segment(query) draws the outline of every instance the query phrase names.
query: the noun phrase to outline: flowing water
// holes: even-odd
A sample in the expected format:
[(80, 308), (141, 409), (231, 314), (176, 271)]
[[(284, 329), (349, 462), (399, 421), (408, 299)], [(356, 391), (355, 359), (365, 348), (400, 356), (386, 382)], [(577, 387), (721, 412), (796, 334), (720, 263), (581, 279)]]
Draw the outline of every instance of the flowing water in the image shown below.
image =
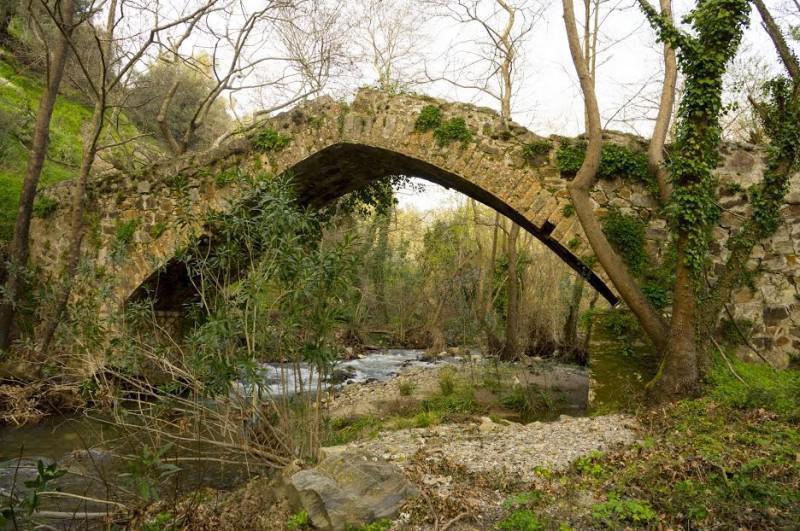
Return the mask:
[[(40, 461), (45, 465), (53, 463), (68, 471), (66, 475), (54, 481), (48, 487), (100, 499), (126, 500), (138, 486), (122, 480), (130, 469), (130, 460), (121, 460), (118, 455), (135, 455), (141, 451), (132, 440), (124, 438), (111, 424), (82, 416), (68, 417), (50, 417), (35, 425), (18, 428), (0, 427), (0, 500), (12, 494), (20, 499), (31, 493), (24, 482), (35, 480), (39, 474), (37, 467)], [(442, 358), (432, 361), (424, 360), (424, 350), (393, 349), (371, 352), (365, 356), (336, 364), (330, 380), (324, 384), (341, 386), (373, 381), (386, 381), (409, 369), (459, 363), (464, 359)], [(238, 484), (254, 471), (240, 466), (181, 463), (180, 473), (174, 475), (169, 486), (176, 493), (203, 486), (225, 488)], [(589, 377), (584, 369), (545, 364), (542, 372), (531, 371), (533, 384), (556, 387), (571, 397), (565, 411), (574, 414), (586, 413)], [(291, 367), (285, 364), (270, 363), (260, 366), (260, 391), (276, 396), (284, 390), (290, 394), (297, 392), (297, 382), (302, 381), (306, 389), (316, 387), (316, 374), (307, 366)], [(56, 498), (45, 500), (45, 507), (52, 511), (73, 511), (100, 514), (107, 508), (101, 503)], [(240, 393), (250, 393), (251, 387), (239, 381), (234, 387)]]

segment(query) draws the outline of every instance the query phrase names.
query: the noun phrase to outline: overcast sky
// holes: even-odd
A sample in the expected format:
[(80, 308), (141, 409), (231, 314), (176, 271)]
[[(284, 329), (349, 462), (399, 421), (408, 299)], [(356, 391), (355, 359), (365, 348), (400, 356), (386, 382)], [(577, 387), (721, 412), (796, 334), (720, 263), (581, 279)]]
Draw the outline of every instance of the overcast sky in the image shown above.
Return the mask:
[[(596, 86), (604, 127), (632, 132), (647, 136), (650, 132), (662, 75), (661, 47), (634, 0), (604, 0)], [(560, 0), (510, 0), (516, 4), (526, 2), (531, 6), (540, 6), (541, 13), (523, 45), (519, 48), (512, 116), (515, 121), (542, 135), (554, 134), (575, 135), (582, 132), (583, 110), (581, 95), (568, 49)], [(429, 13), (415, 17), (412, 10), (409, 23), (413, 53), (402, 65), (408, 70), (407, 78), (418, 77), (422, 70), (434, 75), (471, 72), (464, 65), (473, 59), (485, 37), (479, 24), (461, 24), (449, 18), (433, 16)], [(337, 97), (351, 97), (359, 86), (374, 84), (377, 76), (367, 60), (357, 61), (335, 74), (325, 91)], [(372, 0), (345, 1), (334, 29), (347, 40), (347, 53), (356, 51), (366, 18), (359, 12), (359, 6)], [(750, 57), (758, 57), (769, 66), (776, 64), (774, 52), (755, 12), (741, 48), (740, 62), (747, 63)], [(498, 109), (498, 102), (474, 90), (461, 88), (441, 81), (412, 86), (412, 90), (448, 99), (469, 102)], [(242, 116), (274, 104), (276, 90), (242, 91), (234, 94), (238, 115)], [(415, 199), (401, 193), (401, 205), (412, 203), (424, 209), (441, 201), (445, 195), (430, 186), (428, 191)], [(193, 53), (200, 51), (211, 52), (218, 41), (210, 34), (199, 34), (187, 43)], [(265, 30), (258, 37), (252, 53), (273, 54), (272, 44), (280, 40), (277, 35)], [(259, 63), (252, 75), (267, 77), (281, 73), (282, 63)], [(406, 2), (416, 6), (445, 0), (377, 0), (380, 5), (401, 6)], [(695, 2), (688, 0), (675, 0), (676, 19), (680, 19)], [(245, 0), (239, 5), (246, 10), (260, 8), (264, 3), (254, 0)], [(494, 0), (482, 0), (485, 14), (495, 6)], [(325, 5), (344, 0), (311, 0), (311, 5)], [(788, 0), (765, 0), (770, 7), (776, 7)], [(225, 17), (217, 17), (215, 24), (220, 27), (229, 22)], [(505, 17), (494, 20), (493, 26), (502, 27)]]
[[(597, 92), (605, 127), (633, 132), (646, 136), (650, 133), (654, 114), (652, 103), (657, 98), (662, 74), (661, 51), (653, 33), (633, 0), (608, 3), (619, 7), (608, 15), (602, 31), (597, 79)], [(554, 134), (576, 135), (583, 131), (583, 111), (582, 98), (568, 49), (560, 1), (552, 1), (548, 6), (522, 49), (522, 76), (517, 82), (517, 91), (512, 109), (513, 119), (542, 135)], [(746, 62), (755, 55), (776, 69), (775, 52), (760, 24), (759, 16), (754, 12), (740, 51), (739, 62)], [(400, 206), (429, 209), (452, 199), (454, 194), (430, 183), (422, 194), (399, 193)], [(443, 83), (420, 86), (422, 91), (449, 99), (469, 101), (496, 108), (497, 102), (478, 93)], [(464, 26), (438, 18), (433, 22), (437, 36), (435, 48), (445, 49), (453, 43), (464, 41)], [(679, 16), (686, 13), (692, 2), (677, 0), (675, 13)], [(767, 5), (776, 5), (778, 0), (768, 0)], [(479, 36), (479, 28), (473, 26), (472, 30)]]

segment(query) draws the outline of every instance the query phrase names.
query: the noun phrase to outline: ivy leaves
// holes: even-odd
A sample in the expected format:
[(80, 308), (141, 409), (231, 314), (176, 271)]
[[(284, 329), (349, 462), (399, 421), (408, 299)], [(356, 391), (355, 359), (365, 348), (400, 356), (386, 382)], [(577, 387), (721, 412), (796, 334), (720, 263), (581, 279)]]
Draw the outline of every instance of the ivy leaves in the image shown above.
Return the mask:
[(720, 130), (719, 119), (722, 109), (722, 77), (729, 62), (735, 54), (748, 21), (750, 7), (748, 0), (702, 0), (683, 20), (693, 28), (693, 35), (679, 30), (667, 18), (662, 16), (645, 0), (638, 0), (651, 24), (658, 33), (660, 39), (677, 49), (680, 68), (686, 78), (684, 95), (678, 111), (677, 130), (674, 154), (668, 165), (673, 192), (666, 210), (672, 227), (687, 238), (686, 263), (694, 273), (699, 273), (704, 266), (710, 230), (718, 220), (720, 211), (716, 198), (716, 179), (713, 172), (719, 157)]

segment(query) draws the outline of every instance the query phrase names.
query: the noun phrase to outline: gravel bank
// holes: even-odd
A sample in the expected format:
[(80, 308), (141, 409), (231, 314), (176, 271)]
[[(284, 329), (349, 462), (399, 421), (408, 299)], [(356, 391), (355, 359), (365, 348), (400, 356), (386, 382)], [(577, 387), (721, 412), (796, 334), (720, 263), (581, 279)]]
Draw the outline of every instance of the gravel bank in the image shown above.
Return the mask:
[(324, 449), (329, 454), (349, 448), (360, 449), (396, 463), (402, 468), (405, 462), (419, 450), (424, 450), (430, 459), (446, 458), (473, 472), (498, 472), (515, 474), (525, 481), (533, 481), (535, 467), (545, 467), (552, 470), (563, 469), (578, 458), (594, 451), (603, 451), (615, 445), (633, 443), (637, 438), (638, 427), (634, 418), (626, 415), (607, 415), (595, 417), (572, 417), (562, 416), (555, 422), (535, 422), (525, 425), (514, 423), (500, 424), (483, 417), (480, 423), (443, 425), (429, 428), (384, 432), (374, 439), (354, 442), (341, 446)]

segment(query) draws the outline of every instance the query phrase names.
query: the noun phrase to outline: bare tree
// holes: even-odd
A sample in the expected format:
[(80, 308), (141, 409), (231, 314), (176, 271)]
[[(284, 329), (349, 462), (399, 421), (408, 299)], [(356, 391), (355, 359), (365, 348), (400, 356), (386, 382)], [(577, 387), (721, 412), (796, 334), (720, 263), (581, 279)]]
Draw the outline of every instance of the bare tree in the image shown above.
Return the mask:
[[(95, 39), (103, 60), (100, 78), (94, 78), (89, 72), (88, 66), (79, 61), (94, 99), (94, 109), (90, 124), (85, 134), (80, 172), (73, 188), (71, 216), (71, 235), (61, 287), (52, 310), (42, 323), (42, 331), (37, 353), (41, 356), (48, 350), (54, 334), (70, 296), (73, 280), (76, 275), (79, 262), (84, 231), (84, 219), (87, 185), (98, 150), (102, 148), (99, 144), (110, 104), (109, 98), (114, 90), (140, 61), (148, 50), (164, 32), (182, 27), (192, 28), (215, 7), (216, 0), (208, 0), (195, 9), (172, 20), (157, 22), (147, 33), (147, 37), (132, 53), (115, 58), (111, 56), (112, 44), (116, 38), (115, 30), (121, 23), (132, 6), (127, 4), (127, 0), (111, 0), (107, 6), (107, 19), (104, 27), (95, 28)], [(75, 50), (75, 44), (67, 34), (63, 32), (70, 49)], [(50, 17), (55, 18), (55, 12), (48, 10)]]
[(423, 81), (423, 73), (424, 51), (429, 44), (427, 35), (421, 30), (425, 22), (426, 5), (416, 0), (364, 0), (357, 3), (352, 15), (357, 21), (354, 29), (356, 33), (355, 41), (360, 59), (370, 65), (376, 77), (377, 86), (382, 90), (393, 92), (402, 92)]
[[(42, 0), (45, 6), (51, 9), (53, 23), (59, 28), (56, 37), (50, 46), (45, 40), (46, 74), (46, 86), (39, 103), (26, 172), (23, 183), (9, 259), (7, 280), (0, 309), (0, 349), (7, 349), (10, 345), (15, 314), (20, 301), (24, 287), (24, 271), (27, 265), (29, 254), (29, 235), (35, 197), (44, 162), (47, 152), (50, 123), (70, 49), (68, 41), (76, 25), (74, 22), (75, 8), (73, 0), (64, 0), (51, 7)], [(31, 17), (34, 25), (40, 24), (36, 17)]]
[(595, 91), (595, 86), (585, 54), (582, 48), (574, 11), (573, 0), (563, 0), (564, 17), (570, 51), (584, 97), (587, 121), (586, 135), (588, 140), (585, 159), (575, 178), (568, 187), (575, 210), (585, 234), (596, 256), (623, 299), (637, 317), (648, 335), (660, 351), (666, 346), (668, 326), (661, 316), (651, 305), (622, 259), (606, 238), (599, 220), (595, 215), (590, 194), (595, 184), (599, 167), (602, 143), (602, 135), (599, 108)]
[(457, 0), (457, 1), (438, 1), (439, 12), (461, 24), (478, 27), (484, 40), (473, 41), (463, 50), (456, 46), (450, 55), (443, 73), (437, 76), (426, 73), (430, 81), (444, 81), (459, 88), (476, 91), (495, 100), (499, 104), (501, 116), (506, 124), (511, 120), (512, 101), (515, 93), (515, 83), (519, 75), (521, 45), (529, 35), (543, 14), (544, 5), (525, 0)]

